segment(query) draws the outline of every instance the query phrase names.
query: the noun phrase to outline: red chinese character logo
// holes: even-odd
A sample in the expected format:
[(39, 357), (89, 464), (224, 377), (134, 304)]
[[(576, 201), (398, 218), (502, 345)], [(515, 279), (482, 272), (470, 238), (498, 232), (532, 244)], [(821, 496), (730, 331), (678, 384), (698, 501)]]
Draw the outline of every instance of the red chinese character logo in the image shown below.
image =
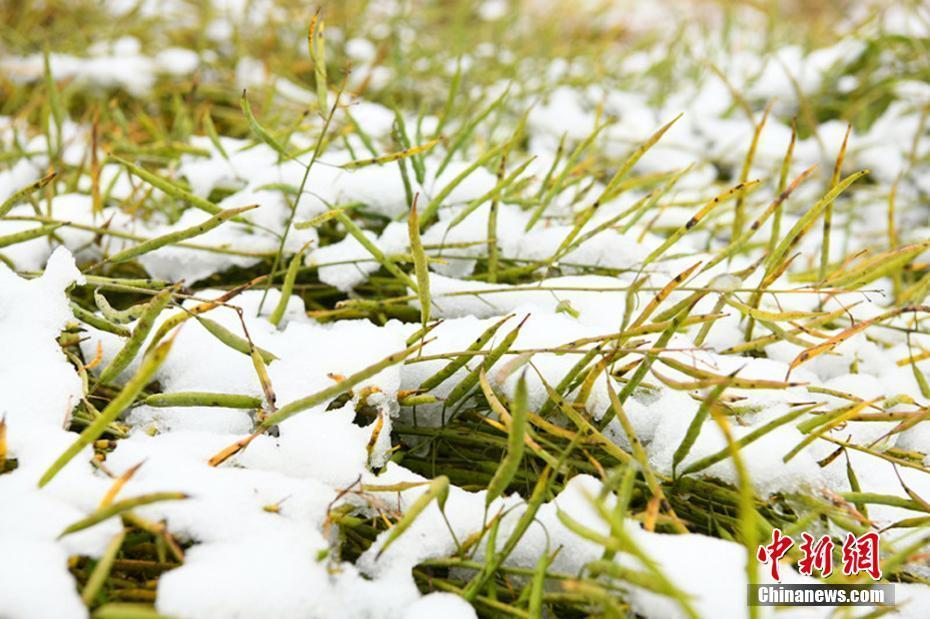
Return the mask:
[(874, 580), (879, 580), (882, 575), (879, 557), (879, 535), (874, 532), (868, 532), (857, 538), (852, 533), (848, 533), (842, 548), (843, 573), (848, 576), (854, 575), (864, 571)]
[(777, 581), (780, 581), (778, 566), (778, 562), (788, 551), (794, 544), (793, 540), (789, 537), (783, 535), (780, 529), (775, 528), (772, 533), (772, 542), (768, 545), (758, 547), (757, 554), (757, 559), (762, 563), (771, 563), (770, 567), (772, 578)]
[(823, 577), (827, 577), (833, 572), (833, 557), (832, 552), (834, 547), (834, 543), (830, 537), (825, 535), (820, 538), (815, 542), (814, 537), (807, 533), (802, 533), (803, 541), (799, 547), (803, 554), (803, 558), (798, 562), (798, 570), (800, 574), (812, 576), (814, 569), (818, 570)]

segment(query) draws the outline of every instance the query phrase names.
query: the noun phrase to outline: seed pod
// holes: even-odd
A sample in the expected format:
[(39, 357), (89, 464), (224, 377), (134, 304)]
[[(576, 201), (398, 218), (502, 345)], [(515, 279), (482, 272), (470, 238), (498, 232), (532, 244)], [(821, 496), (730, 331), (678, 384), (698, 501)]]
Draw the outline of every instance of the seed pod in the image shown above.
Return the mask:
[(111, 306), (109, 302), (104, 295), (103, 296), (98, 289), (94, 291), (94, 300), (97, 307), (107, 320), (120, 325), (128, 323), (138, 319), (144, 312), (146, 307), (145, 303), (139, 304), (123, 310), (117, 310)]
[(182, 500), (187, 499), (188, 495), (178, 492), (157, 492), (127, 499), (110, 504), (97, 510), (86, 517), (66, 527), (59, 536), (59, 538), (86, 529), (112, 517), (132, 509), (157, 502), (172, 500)]
[(212, 215), (218, 214), (223, 210), (213, 203), (179, 187), (170, 181), (126, 160), (114, 155), (110, 155), (110, 159), (125, 166), (131, 173), (157, 189), (177, 199), (187, 202), (193, 206)]
[(88, 425), (73, 444), (66, 449), (46, 471), (37, 483), (40, 488), (47, 484), (65, 465), (85, 447), (100, 437), (109, 425), (131, 404), (142, 389), (146, 386), (167, 357), (174, 340), (172, 338), (147, 353), (138, 371), (92, 423)]
[(130, 337), (131, 331), (119, 325), (113, 324), (101, 317), (79, 306), (75, 303), (71, 302), (71, 308), (74, 315), (78, 320), (102, 331), (108, 332), (121, 337)]
[[(452, 376), (455, 372), (466, 364), (468, 360), (473, 357), (469, 354), (463, 354), (455, 358), (435, 374), (423, 381), (420, 386), (420, 390), (424, 391), (428, 391), (434, 388)], [(483, 347), (494, 335), (503, 324), (513, 316), (509, 315), (503, 318), (484, 331), (466, 350), (467, 353), (480, 351)]]
[(519, 377), (512, 403), (510, 413), (511, 419), (507, 445), (507, 451), (505, 456), (488, 485), (485, 504), (489, 505), (505, 491), (512, 481), (521, 464), (524, 448), (524, 438), (526, 431), (528, 397), (525, 373)]
[(453, 388), (446, 398), (446, 405), (451, 406), (471, 391), (478, 382), (481, 370), (488, 372), (493, 366), (502, 356), (508, 352), (519, 334), (520, 330), (525, 322), (529, 317), (529, 313), (511, 332), (506, 335), (499, 345), (489, 352), (485, 357), (482, 363)]
[(63, 223), (54, 223), (40, 226), (4, 236), (0, 236), (0, 248), (24, 242), (45, 236), (56, 230), (64, 225)]
[[(248, 340), (234, 333), (219, 323), (203, 316), (195, 315), (195, 319), (209, 332), (213, 335), (221, 342), (230, 348), (245, 355), (250, 355), (252, 352), (252, 347)], [(266, 364), (270, 363), (278, 358), (275, 355), (261, 348), (255, 347)]]
[(401, 362), (411, 354), (420, 348), (423, 344), (417, 344), (399, 352), (390, 355), (378, 362), (320, 391), (300, 399), (293, 401), (282, 407), (273, 414), (268, 416), (261, 424), (259, 428), (260, 432), (280, 423), (297, 413), (328, 401), (366, 379), (376, 375), (386, 368)]
[(31, 184), (24, 188), (18, 190), (8, 197), (0, 206), (0, 218), (5, 215), (15, 206), (34, 192), (43, 187), (56, 177), (56, 173), (52, 172), (41, 179)]
[(234, 394), (199, 392), (175, 392), (173, 393), (163, 393), (150, 395), (143, 400), (143, 404), (154, 407), (192, 407), (196, 406), (244, 409), (258, 409), (261, 405), (261, 399), (253, 396)]
[(168, 245), (176, 244), (206, 233), (240, 214), (256, 208), (257, 204), (243, 207), (227, 209), (219, 212), (206, 221), (197, 225), (163, 235), (143, 242), (119, 252), (109, 257), (107, 261), (113, 263), (125, 262)]
[(158, 293), (150, 302), (134, 327), (131, 335), (122, 348), (116, 355), (110, 363), (101, 373), (99, 379), (100, 383), (108, 383), (117, 378), (124, 369), (132, 362), (152, 328), (157, 317), (166, 306), (171, 299), (174, 289), (170, 288)]
[(435, 498), (440, 510), (444, 509), (449, 490), (449, 478), (443, 475), (436, 478), (430, 482), (428, 489), (415, 500), (408, 508), (401, 519), (390, 530), (386, 539), (376, 555), (376, 559), (380, 557), (394, 541), (400, 537), (413, 523), (416, 519)]
[(422, 328), (425, 330), (430, 318), (431, 308), (430, 285), (430, 279), (428, 265), (428, 260), (421, 241), (416, 208), (416, 198), (414, 198), (408, 218), (408, 229), (411, 251), (413, 255), (417, 285), (417, 293), (419, 298)]
[(289, 264), (280, 293), (279, 301), (269, 318), (269, 322), (277, 327), (280, 323), (282, 319), (293, 291), (299, 269), (302, 263), (307, 246), (305, 245), (302, 249), (293, 256)]

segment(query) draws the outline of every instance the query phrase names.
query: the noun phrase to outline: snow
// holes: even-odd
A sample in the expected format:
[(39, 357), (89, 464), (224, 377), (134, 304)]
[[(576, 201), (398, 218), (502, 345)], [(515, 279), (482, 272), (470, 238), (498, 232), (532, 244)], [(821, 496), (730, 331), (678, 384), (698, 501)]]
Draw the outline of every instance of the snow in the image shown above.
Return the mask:
[[(88, 48), (89, 55), (85, 57), (56, 53), (50, 54), (49, 61), (52, 75), (58, 80), (72, 79), (95, 88), (104, 89), (122, 88), (137, 96), (143, 96), (151, 89), (159, 75), (186, 76), (196, 69), (198, 62), (195, 54), (189, 50), (171, 48), (163, 50), (155, 59), (143, 54), (138, 40), (132, 37), (123, 37), (108, 45), (103, 41)], [(0, 69), (13, 79), (23, 81), (43, 80), (44, 72), (44, 59), (40, 53), (26, 57), (8, 57), (0, 62)]]
[(55, 455), (73, 441), (61, 426), (82, 393), (80, 379), (54, 340), (71, 315), (63, 290), (82, 278), (67, 250), (60, 248), (53, 253), (42, 276), (28, 282), (0, 265), (0, 335), (7, 344), (0, 366), (0, 390), (3, 394), (0, 414), (6, 418), (9, 456), (17, 459), (18, 467), (14, 472), (0, 477), (0, 493), (5, 507), (0, 512), (0, 544), (9, 558), (0, 569), (0, 606), (8, 617), (82, 617), (88, 614), (75, 590), (66, 564), (69, 554), (99, 554), (115, 531), (114, 521), (58, 540), (63, 529), (95, 508), (87, 499), (103, 492), (85, 470), (68, 466), (44, 492), (35, 491), (35, 482)]
[(59, 545), (52, 542), (38, 542), (4, 537), (1, 541), (6, 557), (16, 557), (16, 561), (4, 561), (0, 569), (0, 605), (7, 617), (33, 617), (37, 619), (83, 618), (89, 615), (74, 586), (73, 580), (67, 569), (67, 552)]
[(450, 593), (435, 592), (426, 595), (413, 603), (403, 614), (403, 619), (428, 619), (439, 616), (455, 619), (472, 619), (477, 617), (475, 610), (459, 596)]
[(70, 318), (71, 313), (63, 293), (64, 288), (83, 279), (66, 249), (58, 249), (52, 255), (42, 276), (32, 281), (24, 280), (4, 266), (0, 266), (0, 317), (0, 335), (4, 339), (6, 351), (0, 360), (0, 372), (5, 393), (2, 406), (12, 433), (21, 425), (36, 423), (60, 426), (81, 394), (81, 383), (55, 340), (56, 335)]
[(374, 44), (370, 41), (366, 39), (357, 37), (349, 40), (345, 43), (345, 50), (347, 55), (353, 60), (357, 62), (366, 63), (372, 62), (375, 58), (377, 50)]
[[(324, 247), (316, 251), (306, 260), (318, 266), (320, 280), (327, 284), (345, 292), (367, 281), (368, 276), (381, 268), (370, 252), (353, 236), (347, 236), (342, 241)], [(405, 229), (399, 225), (386, 230), (380, 238), (368, 230), (363, 231), (364, 236), (383, 252), (394, 253), (401, 251), (405, 248), (403, 238), (397, 233)]]
[[(160, 314), (156, 328), (222, 291), (196, 284), (231, 270), (261, 268), (280, 252), (285, 264), (306, 249), (301, 271), (314, 292), (324, 292), (319, 306), (295, 294), (286, 300), (284, 319), (275, 326), (267, 319), (281, 299), (280, 276), (266, 295), (261, 283), (205, 315), (275, 356), (266, 369), (276, 399), (269, 402), (250, 357), (223, 344), (200, 323), (188, 320), (151, 385), (163, 393), (206, 392), (254, 396), (262, 411), (208, 406), (133, 406), (120, 418), (130, 431), (98, 468), (86, 447), (42, 490), (37, 480), (77, 436), (65, 429), (86, 392), (81, 371), (100, 372), (125, 344), (124, 338), (80, 324), (83, 356), (101, 363), (85, 370), (55, 340), (76, 323), (66, 291), (85, 282), (81, 269), (138, 242), (204, 223), (210, 216), (154, 191), (116, 163), (102, 165), (103, 212), (94, 213), (90, 174), (54, 183), (40, 214), (67, 223), (49, 237), (0, 248), (0, 411), (17, 468), (0, 476), (0, 615), (77, 618), (88, 616), (68, 568), (69, 556), (98, 557), (119, 530), (117, 518), (59, 538), (63, 529), (98, 508), (113, 479), (142, 462), (120, 499), (154, 492), (184, 492), (189, 498), (137, 509), (138, 515), (159, 522), (189, 547), (182, 565), (158, 580), (156, 610), (175, 617), (475, 617), (477, 611), (459, 595), (419, 591), (410, 570), (427, 560), (454, 557), (462, 540), (482, 532), (490, 517), (501, 512), (498, 551), (528, 507), (518, 494), (486, 502), (486, 492), (451, 486), (443, 512), (434, 501), (382, 555), (389, 532), (383, 531), (357, 561), (342, 560), (331, 509), (348, 508), (361, 517), (401, 517), (426, 490), (423, 484), (388, 493), (362, 487), (430, 481), (391, 459), (398, 447), (396, 426), (413, 422), (428, 429), (448, 423), (452, 410), (442, 401), (482, 358), (476, 356), (430, 392), (440, 400), (414, 409), (399, 406), (398, 395), (415, 389), (449, 362), (442, 355), (465, 351), (487, 328), (504, 321), (485, 348), (492, 349), (520, 324), (512, 351), (532, 351), (527, 403), (533, 411), (549, 400), (543, 381), (559, 384), (581, 356), (600, 343), (606, 345), (687, 267), (707, 263), (729, 244), (730, 204), (714, 211), (716, 230), (693, 228), (667, 254), (644, 264), (672, 230), (686, 225), (700, 205), (735, 183), (754, 130), (728, 88), (716, 75), (676, 76), (676, 89), (660, 98), (651, 74), (663, 57), (661, 50), (628, 53), (602, 85), (578, 88), (572, 80), (593, 70), (584, 58), (517, 67), (527, 82), (447, 163), (445, 142), (423, 155), (419, 181), (406, 159), (410, 194), (396, 162), (349, 169), (345, 164), (371, 155), (356, 133), (334, 141), (308, 169), (323, 119), (311, 113), (293, 130), (291, 158), (252, 138), (219, 136), (220, 149), (210, 138), (196, 134), (186, 144), (193, 148), (159, 170), (203, 199), (215, 199), (221, 209), (259, 205), (182, 246), (166, 246), (139, 257), (140, 276), (185, 284), (195, 295)], [(795, 410), (815, 402), (817, 414), (842, 409), (862, 400), (877, 405), (865, 410), (920, 414), (927, 399), (906, 360), (930, 347), (912, 311), (870, 328), (793, 368), (805, 347), (842, 335), (848, 327), (892, 308), (896, 283), (881, 277), (866, 291), (820, 294), (798, 289), (810, 281), (820, 257), (820, 234), (811, 233), (794, 250), (801, 254), (788, 272), (772, 282), (758, 309), (770, 313), (844, 310), (834, 321), (761, 346), (751, 356), (726, 351), (746, 343), (746, 323), (727, 300), (748, 303), (764, 274), (739, 274), (767, 251), (762, 242), (749, 253), (696, 272), (649, 319), (705, 288), (692, 314), (726, 313), (699, 342), (700, 324), (679, 329), (622, 407), (657, 474), (670, 476), (728, 447), (724, 431), (709, 417), (678, 467), (672, 464), (710, 385), (671, 364), (714, 376), (795, 384), (755, 390), (741, 386), (726, 389), (726, 420), (735, 440)], [(316, 103), (316, 93), (251, 49), (232, 53), (234, 34), (243, 25), (284, 19), (272, 2), (215, 1), (204, 50), (180, 47), (181, 38), (100, 40), (78, 54), (50, 52), (51, 73), (63, 89), (145, 98), (162, 79), (253, 89), (263, 117)], [(753, 215), (776, 194), (774, 183), (792, 133), (789, 119), (824, 88), (852, 94), (862, 85), (836, 70), (861, 54), (879, 27), (884, 33), (920, 30), (920, 22), (899, 6), (830, 45), (811, 51), (791, 44), (763, 53), (757, 41), (719, 49), (689, 28), (681, 33), (698, 59), (717, 61), (757, 114), (769, 100), (778, 99), (759, 139), (749, 177), (764, 179), (750, 201)], [(837, 444), (847, 440), (880, 452), (896, 447), (928, 460), (929, 431), (926, 422), (892, 433), (900, 421), (847, 421), (783, 461), (807, 436), (797, 424), (810, 414), (766, 434), (740, 452), (755, 491), (763, 497), (799, 493), (826, 498), (852, 489), (847, 467), (854, 469), (862, 492), (930, 498), (930, 477), (853, 448), (830, 461)], [(441, 319), (421, 351), (427, 358), (391, 365), (352, 388), (351, 396), (335, 405), (331, 400), (306, 409), (257, 438), (221, 466), (208, 466), (208, 459), (251, 433), (259, 416), (334, 385), (334, 382), (407, 347), (415, 321), (317, 320), (306, 309), (329, 306), (331, 300), (362, 299), (382, 266), (337, 220), (300, 230), (293, 225), (338, 208), (364, 224), (363, 236), (388, 257), (407, 269), (411, 252), (406, 216), (416, 192), (421, 210), (455, 183), (424, 230), (433, 319)], [(895, 98), (869, 128), (851, 133), (844, 171), (871, 168), (870, 183), (852, 187), (836, 210), (830, 258), (886, 247), (887, 187), (898, 182), (898, 201), (921, 207), (929, 190), (921, 108), (928, 96), (927, 84), (911, 79), (896, 84)], [(745, 547), (699, 534), (649, 532), (635, 519), (621, 525), (665, 575), (688, 595), (701, 617), (747, 617)], [(558, 517), (564, 515), (605, 536), (610, 530), (591, 498), (612, 510), (617, 497), (592, 475), (576, 474), (543, 505), (506, 565), (533, 569), (543, 554), (562, 546), (551, 569), (581, 575), (604, 547), (580, 537)], [(383, 154), (396, 151), (394, 110), (375, 101), (394, 70), (378, 63), (402, 3), (372, 3), (379, 27), (355, 28), (330, 39), (356, 64), (333, 126), (346, 128), (357, 122)], [(508, 138), (520, 111), (526, 110), (526, 153), (538, 156), (523, 175), (527, 186), (496, 203), (498, 258), (506, 265), (541, 264), (520, 283), (489, 283), (480, 276), (488, 255), (489, 201), (475, 203), (499, 183), (493, 164), (468, 171), (481, 149)], [(619, 163), (661, 124), (685, 114), (633, 169), (632, 174), (667, 174), (694, 164), (656, 207), (594, 232), (647, 197), (651, 187), (630, 189), (597, 204), (587, 224), (574, 228), (608, 180), (587, 174), (587, 166)], [(821, 170), (787, 200), (781, 223), (783, 235), (827, 189), (836, 151), (848, 128), (839, 118), (821, 123), (815, 134), (798, 139), (789, 179), (816, 163)], [(0, 117), (0, 147), (26, 155), (0, 168), (0, 203), (50, 169), (52, 147), (23, 121)], [(564, 135), (562, 161), (595, 127), (608, 123), (565, 178), (572, 186), (555, 197), (537, 222), (534, 201)], [(87, 118), (66, 119), (61, 129), (62, 162), (69, 171), (86, 168), (92, 142)], [(669, 23), (671, 8), (627, 10), (613, 2), (597, 26), (627, 25), (633, 32)], [(626, 584), (625, 597), (634, 613), (648, 617), (684, 617), (671, 598)], [(630, 373), (595, 376), (582, 408), (596, 421), (611, 409), (608, 386), (622, 392)], [(14, 83), (46, 78), (42, 54), (0, 58), (0, 73)], [(30, 200), (19, 200), (0, 221), (0, 237), (41, 226)], [(900, 244), (923, 241), (929, 232), (920, 208), (902, 208), (897, 215)], [(506, 45), (486, 45), (467, 56), (434, 60), (466, 75), (485, 58), (508, 58)], [(623, 341), (614, 371), (648, 352), (662, 335), (651, 331)], [(512, 352), (485, 369), (493, 389), (513, 398), (519, 374), (500, 371), (516, 358)], [(921, 616), (927, 589), (898, 583), (900, 616)], [(869, 516), (878, 528), (920, 514), (900, 507), (869, 505)], [(485, 28), (513, 13), (511, 2), (487, 0), (474, 7)], [(737, 485), (737, 470), (727, 457), (697, 474)], [(186, 14), (188, 3), (138, 3), (142, 15)], [(464, 86), (460, 98), (499, 97), (507, 85)], [(614, 418), (603, 431), (622, 450), (633, 450)], [(900, 547), (909, 540), (892, 528), (882, 534), (886, 548)], [(437, 116), (423, 118), (419, 144), (435, 134)], [(780, 613), (778, 616), (827, 617), (827, 608)], [(623, 567), (646, 568), (627, 552), (616, 559)], [(125, 382), (141, 366), (137, 357), (115, 383)], [(378, 425), (359, 423), (361, 408), (379, 417)], [(402, 111), (412, 140), (418, 115)], [(770, 333), (766, 321), (756, 321), (755, 338)], [(810, 582), (785, 565), (789, 582)], [(126, 14), (129, 3), (112, 3), (113, 15)], [(576, 245), (562, 253), (564, 239), (577, 232)], [(229, 60), (228, 75), (218, 77), (217, 62)], [(754, 241), (768, 238), (772, 222), (763, 225)], [(421, 307), (413, 290), (404, 311)], [(408, 28), (397, 32), (400, 41), (417, 39)], [(547, 2), (534, 2), (527, 12), (545, 11)], [(572, 427), (555, 411), (550, 420)]]

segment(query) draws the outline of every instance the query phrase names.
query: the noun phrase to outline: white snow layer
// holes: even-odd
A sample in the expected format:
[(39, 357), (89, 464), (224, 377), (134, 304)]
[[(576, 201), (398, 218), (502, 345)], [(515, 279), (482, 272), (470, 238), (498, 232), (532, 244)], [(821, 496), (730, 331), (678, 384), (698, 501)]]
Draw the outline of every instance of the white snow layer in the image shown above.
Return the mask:
[[(157, 503), (136, 510), (191, 545), (183, 565), (160, 577), (156, 606), (160, 613), (190, 619), (241, 617), (476, 617), (474, 609), (457, 595), (418, 592), (410, 572), (421, 561), (453, 555), (457, 541), (481, 531), (489, 514), (506, 508), (497, 543), (505, 539), (527, 507), (519, 496), (500, 497), (486, 509), (485, 495), (451, 487), (444, 518), (434, 502), (382, 556), (384, 533), (355, 565), (333, 558), (338, 531), (328, 520), (329, 510), (343, 503), (371, 516), (379, 503), (401, 513), (424, 491), (421, 486), (375, 497), (346, 488), (427, 481), (391, 461), (391, 424), (412, 414), (397, 405), (397, 392), (415, 389), (447, 362), (436, 358), (388, 367), (354, 388), (352, 401), (331, 411), (324, 402), (281, 423), (279, 436), (262, 435), (222, 467), (208, 467), (208, 458), (253, 430), (252, 411), (211, 407), (134, 407), (124, 416), (131, 432), (106, 459), (106, 470), (117, 476), (144, 462), (119, 498), (164, 491), (186, 492), (187, 500)], [(55, 339), (74, 318), (64, 290), (84, 279), (74, 263), (92, 263), (138, 241), (201, 224), (209, 215), (195, 209), (143, 220), (128, 216), (116, 203), (141, 198), (140, 184), (117, 165), (107, 163), (100, 174), (111, 201), (93, 214), (89, 178), (50, 200), (48, 215), (69, 223), (57, 231), (60, 247), (43, 238), (0, 249), (3, 258), (29, 279), (0, 264), (0, 407), (16, 469), (0, 477), (0, 548), (9, 560), (0, 561), (0, 617), (86, 617), (67, 563), (71, 555), (98, 557), (120, 527), (115, 518), (59, 539), (63, 528), (94, 511), (113, 482), (84, 449), (41, 491), (35, 482), (76, 436), (62, 429), (84, 394), (81, 376)], [(574, 349), (535, 353), (532, 362), (549, 384), (558, 384), (585, 350), (616, 333), (632, 306), (634, 317), (674, 276), (723, 247), (698, 229), (676, 244), (676, 257), (641, 266), (670, 229), (685, 225), (695, 208), (673, 205), (628, 226), (593, 232), (646, 197), (634, 190), (603, 203), (558, 262), (561, 274), (518, 286), (468, 280), (486, 249), (491, 202), (472, 203), (492, 192), (498, 178), (485, 167), (470, 171), (468, 154), (442, 167), (442, 155), (429, 153), (421, 182), (409, 179), (424, 204), (444, 194), (437, 220), (423, 230), (423, 243), (431, 249), (432, 316), (444, 319), (422, 351), (428, 357), (466, 349), (487, 328), (510, 315), (488, 347), (496, 344), (525, 317), (514, 350)], [(228, 222), (182, 247), (170, 245), (139, 259), (151, 278), (191, 284), (233, 267), (248, 267), (277, 252), (282, 230), (339, 206), (354, 205), (390, 223), (363, 236), (390, 259), (411, 251), (403, 218), (409, 209), (404, 181), (394, 165), (343, 169), (354, 154), (334, 145), (309, 172), (303, 195), (304, 162), (283, 159), (267, 145), (221, 136), (219, 144), (199, 135), (171, 174), (202, 199), (221, 191), (220, 208), (259, 205), (239, 222)], [(658, 126), (683, 110), (687, 113), (635, 169), (644, 174), (697, 165), (674, 188), (678, 204), (709, 200), (717, 169), (741, 165), (753, 127), (726, 112), (734, 103), (724, 84), (686, 81), (658, 108), (636, 90), (556, 87), (535, 103), (526, 121), (536, 189), (564, 133), (573, 144), (588, 137), (604, 110), (614, 118), (603, 134), (604, 154), (621, 158)], [(894, 400), (893, 412), (917, 412), (925, 396), (906, 361), (912, 348), (929, 346), (909, 315), (895, 318), (879, 340), (860, 333), (790, 373), (794, 386), (778, 389), (727, 389), (740, 411), (731, 426), (737, 440), (811, 400), (838, 409), (847, 399), (806, 389), (810, 384), (866, 400)], [(281, 294), (273, 290), (259, 315), (262, 292), (248, 291), (235, 298), (254, 343), (278, 357), (267, 367), (279, 407), (316, 392), (404, 347), (418, 325), (345, 320), (326, 325), (307, 317), (302, 300), (293, 296), (279, 328), (266, 320)], [(689, 287), (713, 287), (694, 312), (728, 311), (696, 346), (699, 324), (671, 338), (665, 358), (717, 375), (781, 381), (804, 346), (784, 340), (764, 347), (762, 358), (725, 352), (744, 341), (745, 326), (725, 303), (759, 285), (759, 273), (741, 281), (735, 274), (752, 263), (736, 257), (690, 279)], [(770, 177), (780, 164), (791, 133), (781, 113), (801, 94), (818, 91), (838, 61), (859, 55), (866, 41), (853, 37), (812, 53), (788, 46), (765, 58), (748, 50), (723, 58), (751, 100), (779, 99), (760, 137), (751, 177)], [(706, 617), (745, 617), (746, 549), (735, 543), (703, 536), (654, 534), (627, 520), (628, 533)], [(51, 75), (83, 87), (145, 95), (158, 80), (191, 76), (208, 57), (180, 47), (144, 51), (138, 40), (128, 37), (91, 46), (85, 55), (50, 54)], [(229, 349), (195, 321), (186, 322), (156, 378), (164, 393), (203, 391), (265, 397), (249, 357)], [(758, 493), (850, 491), (846, 457), (820, 466), (836, 445), (816, 440), (785, 464), (781, 458), (806, 437), (790, 422), (741, 450)], [(610, 531), (589, 500), (603, 491), (598, 479), (579, 475), (552, 501), (545, 504), (507, 562), (533, 568), (543, 553), (564, 546), (552, 569), (574, 575), (604, 550), (567, 529), (559, 511), (595, 531)], [(888, 185), (928, 150), (914, 135), (924, 127), (919, 105), (928, 95), (925, 84), (910, 83), (867, 132), (851, 137), (847, 167), (870, 167), (876, 183)], [(656, 471), (666, 474), (700, 402), (663, 382), (694, 380), (660, 359), (647, 379), (652, 388), (634, 393), (624, 408)], [(595, 183), (586, 198), (576, 202), (573, 191), (554, 197), (543, 218), (531, 225), (531, 211), (505, 201), (497, 205), (497, 243), (501, 258), (528, 263), (552, 260), (573, 228), (569, 216), (605, 187)], [(323, 283), (350, 295), (381, 267), (351, 234), (323, 246), (317, 230), (290, 227), (284, 248), (288, 257), (307, 247), (304, 263)], [(887, 311), (891, 282), (883, 279), (868, 285), (878, 292), (820, 298), (811, 294), (772, 293), (761, 300), (761, 312), (840, 310), (860, 322)], [(922, 497), (930, 496), (930, 477), (854, 450), (847, 451), (862, 491), (907, 497), (901, 482)], [(925, 423), (886, 437), (897, 422), (850, 421), (827, 436), (927, 454), (930, 431)], [(835, 260), (869, 244), (888, 208), (865, 188), (856, 192), (859, 218), (834, 228)], [(36, 135), (23, 143), (28, 156), (0, 171), (0, 202), (40, 177), (48, 166), (46, 137)], [(240, 87), (272, 86), (277, 99), (304, 104), (316, 95), (269, 73), (261, 61), (243, 56), (234, 71)], [(840, 142), (846, 126), (833, 120), (797, 143), (792, 174), (833, 159), (821, 146)], [(271, 4), (227, 1), (210, 27), (210, 39), (223, 41), (235, 23), (274, 15)], [(376, 141), (390, 137), (395, 113), (383, 106), (358, 98), (346, 110)], [(633, 586), (626, 593), (634, 611), (649, 618), (686, 616), (674, 600)], [(374, 64), (378, 46), (357, 36), (344, 46), (374, 90), (392, 78)], [(90, 152), (89, 127), (67, 120), (61, 130), (64, 163), (78, 167)], [(14, 81), (43, 80), (44, 58), (36, 55), (0, 59), (0, 72)], [(718, 426), (709, 419), (678, 471), (728, 445)], [(124, 343), (114, 335), (86, 327), (82, 344), (87, 359), (101, 347), (103, 368)], [(32, 206), (23, 201), (0, 222), (0, 237), (38, 226)], [(929, 595), (917, 585), (897, 585), (901, 616), (919, 617)], [(598, 420), (610, 407), (607, 380), (619, 392), (625, 382), (601, 376), (584, 406)], [(926, 166), (899, 181), (898, 200), (916, 201), (930, 190)], [(361, 399), (380, 413), (384, 426), (379, 438), (353, 421)], [(816, 234), (798, 246), (797, 272), (812, 267), (821, 252)], [(905, 508), (874, 505), (869, 517), (881, 526), (916, 514)], [(0, 144), (7, 147), (27, 137), (18, 121), (0, 117)], [(477, 7), (483, 21), (506, 18), (509, 3), (492, 0)], [(494, 386), (513, 396), (517, 377), (497, 374), (510, 355), (488, 373)], [(444, 422), (442, 404), (417, 407), (418, 421), (428, 426)], [(902, 243), (925, 240), (927, 222), (903, 221)], [(219, 308), (209, 317), (238, 334), (243, 326), (234, 310)], [(886, 31), (908, 31), (916, 23), (893, 11), (881, 15)], [(527, 373), (531, 408), (548, 399), (539, 375)], [(812, 202), (823, 193), (825, 178), (799, 188), (793, 199)], [(726, 458), (703, 473), (734, 483), (739, 479)], [(641, 52), (624, 60), (625, 70), (642, 72), (658, 60)], [(432, 391), (441, 398), (475, 366), (471, 363)], [(183, 10), (183, 4), (142, 2), (143, 14)], [(622, 449), (629, 441), (615, 419), (604, 430)], [(833, 609), (802, 609), (777, 616), (826, 617)], [(133, 240), (96, 234), (78, 226), (118, 229)], [(312, 145), (318, 126), (292, 136), (302, 146)], [(553, 63), (547, 74), (555, 79), (573, 70), (565, 63)], [(786, 231), (801, 214), (788, 209), (781, 224)], [(647, 350), (659, 335), (638, 336), (635, 344)], [(781, 291), (796, 286), (784, 275), (770, 286)], [(644, 275), (648, 286), (628, 298), (628, 289)], [(619, 563), (642, 570), (640, 562), (621, 553)], [(808, 582), (785, 565), (788, 582)], [(585, 275), (582, 268), (598, 267), (610, 275)], [(687, 297), (677, 290), (661, 310)], [(198, 299), (221, 293), (200, 289)]]

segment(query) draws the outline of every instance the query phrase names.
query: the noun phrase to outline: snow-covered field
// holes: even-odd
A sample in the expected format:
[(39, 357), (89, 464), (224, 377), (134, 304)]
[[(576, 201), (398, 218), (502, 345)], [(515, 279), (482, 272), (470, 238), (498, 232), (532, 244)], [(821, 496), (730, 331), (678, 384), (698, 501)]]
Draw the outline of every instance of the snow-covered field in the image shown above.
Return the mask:
[[(896, 617), (926, 617), (930, 574), (930, 330), (930, 109), (930, 9), (917, 2), (825, 4), (525, 0), (332, 2), (318, 12), (289, 0), (17, 2), (1, 8), (5, 33), (0, 46), (0, 481), (0, 617), (358, 618), (507, 616), (784, 617), (864, 616), (874, 608), (752, 608), (746, 606), (746, 584), (772, 582), (769, 568), (755, 558), (774, 530), (831, 536), (839, 550), (846, 535), (880, 532), (883, 580), (896, 583)], [(797, 570), (798, 545), (781, 560), (782, 583), (818, 582)], [(830, 582), (871, 582), (836, 572)]]

